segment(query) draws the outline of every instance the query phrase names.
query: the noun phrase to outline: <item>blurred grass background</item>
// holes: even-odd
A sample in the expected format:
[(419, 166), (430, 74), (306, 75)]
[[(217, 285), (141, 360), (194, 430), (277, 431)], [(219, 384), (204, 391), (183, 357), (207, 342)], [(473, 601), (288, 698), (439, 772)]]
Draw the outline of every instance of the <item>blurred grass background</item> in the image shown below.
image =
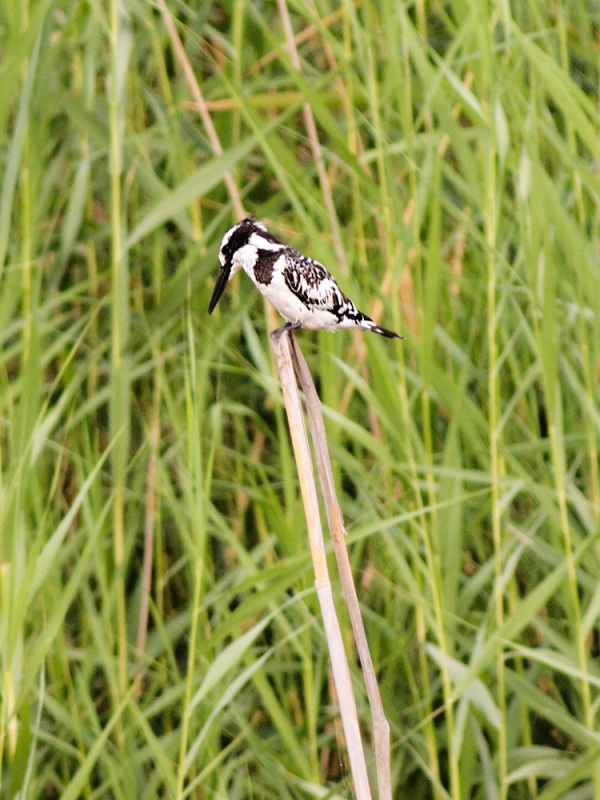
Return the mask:
[[(352, 796), (306, 545), (303, 517), (267, 332), (279, 322), (244, 276), (232, 283), (213, 318), (206, 315), (221, 237), (244, 206), (286, 241), (326, 264), (361, 308), (407, 338), (403, 344), (349, 333), (298, 334), (325, 403), (329, 439), (360, 594), (391, 732), (395, 798), (600, 799), (600, 614), (598, 433), (600, 429), (599, 110), (600, 5), (596, 2), (381, 1), (169, 3), (169, 16), (184, 48), (177, 51), (161, 4), (7, 0), (0, 9), (0, 341), (0, 751), (3, 798), (295, 798)], [(371, 760), (369, 716), (357, 666), (358, 701)], [(302, 104), (312, 107), (322, 164), (312, 148)], [(286, 47), (286, 12), (296, 41), (299, 65)]]

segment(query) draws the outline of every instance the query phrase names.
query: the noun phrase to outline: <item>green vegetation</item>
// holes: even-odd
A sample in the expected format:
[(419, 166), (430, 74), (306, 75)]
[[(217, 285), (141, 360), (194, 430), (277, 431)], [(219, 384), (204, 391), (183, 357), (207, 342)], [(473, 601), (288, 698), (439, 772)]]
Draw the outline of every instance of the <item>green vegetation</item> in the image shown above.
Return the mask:
[[(325, 405), (330, 447), (370, 642), (391, 729), (395, 797), (600, 800), (600, 483), (598, 474), (600, 417), (600, 137), (599, 88), (600, 6), (593, 2), (343, 1), (288, 2), (301, 70), (289, 53), (282, 17), (285, 2), (169, 3), (174, 22), (223, 152), (218, 158), (159, 4), (49, 0), (7, 0), (0, 10), (0, 461), (0, 776), (3, 798), (307, 798), (352, 795), (329, 674), (290, 446), (267, 332), (279, 322), (244, 276), (229, 287), (215, 315), (207, 317), (221, 234), (237, 219), (235, 197), (283, 238), (327, 265), (360, 307), (407, 337), (404, 343), (346, 333), (298, 334)], [(323, 167), (320, 171), (303, 110), (306, 101), (313, 111)], [(370, 758), (369, 714), (357, 666), (358, 701)]]

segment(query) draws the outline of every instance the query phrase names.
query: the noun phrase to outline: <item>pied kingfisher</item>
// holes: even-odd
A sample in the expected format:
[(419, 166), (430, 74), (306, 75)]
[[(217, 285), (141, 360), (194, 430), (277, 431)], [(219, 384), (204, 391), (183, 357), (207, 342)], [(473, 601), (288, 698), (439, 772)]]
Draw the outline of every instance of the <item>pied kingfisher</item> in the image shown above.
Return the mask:
[(379, 326), (369, 317), (360, 311), (341, 290), (335, 280), (323, 265), (283, 243), (252, 217), (247, 217), (227, 231), (222, 239), (219, 253), (220, 269), (209, 305), (208, 314), (212, 313), (231, 277), (242, 268), (262, 294), (288, 323), (275, 331), (274, 336), (284, 330), (300, 328), (335, 331), (341, 328), (369, 330), (390, 338), (403, 338), (396, 333)]

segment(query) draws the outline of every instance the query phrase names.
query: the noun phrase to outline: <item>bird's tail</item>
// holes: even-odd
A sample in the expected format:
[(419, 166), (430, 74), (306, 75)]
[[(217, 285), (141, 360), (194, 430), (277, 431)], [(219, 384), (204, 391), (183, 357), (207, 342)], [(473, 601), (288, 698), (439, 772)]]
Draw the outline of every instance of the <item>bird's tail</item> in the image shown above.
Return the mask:
[(363, 320), (362, 324), (365, 329), (376, 333), (389, 338), (395, 338), (402, 339), (405, 338), (396, 333), (380, 326), (375, 323), (371, 320), (367, 318), (368, 319)]

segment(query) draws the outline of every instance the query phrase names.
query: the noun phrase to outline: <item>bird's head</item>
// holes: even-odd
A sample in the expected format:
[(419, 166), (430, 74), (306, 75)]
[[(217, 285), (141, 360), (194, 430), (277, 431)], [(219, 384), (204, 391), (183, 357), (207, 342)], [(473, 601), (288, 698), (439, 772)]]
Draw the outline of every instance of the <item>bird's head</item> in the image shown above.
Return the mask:
[(220, 268), (208, 309), (209, 316), (216, 306), (227, 284), (234, 274), (246, 265), (256, 259), (261, 243), (267, 242), (277, 242), (278, 240), (270, 234), (264, 226), (253, 218), (249, 216), (229, 229), (223, 236), (220, 247), (219, 256)]
[(220, 268), (208, 309), (209, 316), (216, 306), (229, 280), (242, 266), (240, 260), (235, 258), (235, 253), (247, 244), (256, 223), (252, 217), (248, 217), (229, 229), (224, 235), (221, 242), (219, 253)]

